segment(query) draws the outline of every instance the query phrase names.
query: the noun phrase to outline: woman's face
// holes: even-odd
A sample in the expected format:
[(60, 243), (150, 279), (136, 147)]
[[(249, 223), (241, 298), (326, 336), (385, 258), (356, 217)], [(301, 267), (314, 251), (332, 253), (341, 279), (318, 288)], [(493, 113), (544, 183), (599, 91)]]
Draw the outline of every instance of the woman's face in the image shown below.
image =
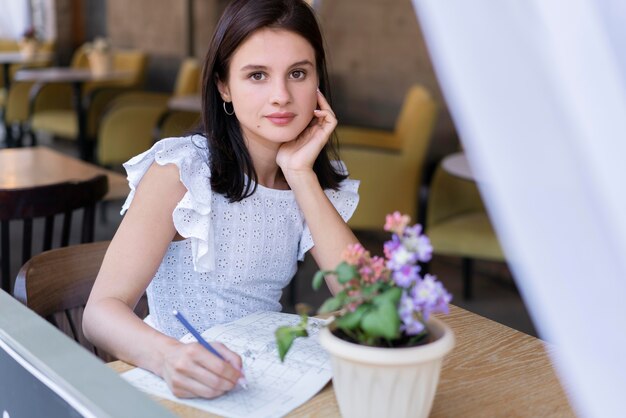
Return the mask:
[(315, 51), (307, 40), (294, 32), (281, 29), (264, 28), (255, 32), (237, 48), (231, 58), (227, 80), (217, 82), (223, 101), (232, 103), (236, 115), (225, 117), (237, 117), (248, 146), (254, 142), (264, 146), (271, 146), (277, 149), (280, 144), (293, 140), (306, 128), (313, 118), (313, 111), (317, 105), (318, 74), (316, 68)]

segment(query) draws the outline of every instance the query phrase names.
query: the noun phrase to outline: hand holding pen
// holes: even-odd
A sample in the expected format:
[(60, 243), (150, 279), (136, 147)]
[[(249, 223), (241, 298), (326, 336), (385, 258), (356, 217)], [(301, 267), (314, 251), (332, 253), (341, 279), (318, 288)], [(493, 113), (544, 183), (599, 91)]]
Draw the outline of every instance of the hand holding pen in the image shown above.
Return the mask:
[(210, 344), (204, 339), (201, 335), (187, 320), (179, 311), (175, 310), (174, 309), (173, 314), (181, 323), (194, 337), (198, 342), (201, 345), (210, 352), (221, 360), (230, 364), (241, 372), (241, 376), (238, 380), (238, 384), (245, 389), (247, 389), (247, 381), (243, 373), (243, 370), (235, 364), (227, 360)]

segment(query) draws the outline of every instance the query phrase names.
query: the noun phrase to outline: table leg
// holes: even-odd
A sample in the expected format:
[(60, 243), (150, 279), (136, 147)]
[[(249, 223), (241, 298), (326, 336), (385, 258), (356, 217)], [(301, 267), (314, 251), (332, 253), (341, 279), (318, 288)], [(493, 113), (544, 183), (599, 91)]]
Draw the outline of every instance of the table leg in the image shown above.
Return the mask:
[(77, 118), (78, 128), (78, 134), (77, 141), (79, 150), (80, 158), (85, 161), (92, 161), (92, 158), (87, 136), (87, 126), (86, 113), (82, 101), (82, 82), (72, 82), (73, 92), (73, 100)]
[(11, 79), (10, 78), (10, 63), (6, 62), (4, 63), (3, 64), (3, 75), (4, 87), (8, 95), (8, 91), (10, 86)]
[(0, 263), (1, 267), (0, 274), (0, 288), (10, 294), (11, 292), (10, 265), (10, 261), (9, 250), (8, 246), (10, 241), (9, 228), (9, 224), (8, 220), (3, 220), (0, 224), (0, 237), (1, 247)]
[[(8, 102), (8, 97), (10, 81), (10, 63), (3, 63), (3, 81), (4, 87), (6, 94), (7, 100)], [(2, 119), (0, 122), (2, 125), (2, 129), (4, 129), (4, 133), (5, 143), (7, 147), (10, 147), (12, 143), (12, 140), (10, 136), (10, 130), (8, 126), (7, 128), (6, 122), (4, 118), (6, 109), (0, 112), (0, 116)]]

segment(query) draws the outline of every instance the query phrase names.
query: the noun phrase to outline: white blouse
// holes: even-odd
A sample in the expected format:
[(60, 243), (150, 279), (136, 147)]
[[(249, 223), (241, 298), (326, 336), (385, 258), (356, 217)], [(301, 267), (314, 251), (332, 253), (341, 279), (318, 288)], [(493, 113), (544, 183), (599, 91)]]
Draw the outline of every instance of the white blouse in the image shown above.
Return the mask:
[[(296, 273), (297, 263), (314, 244), (310, 233), (292, 191), (271, 189), (258, 185), (254, 194), (238, 202), (231, 203), (222, 195), (211, 191), (206, 139), (199, 135), (184, 137), (163, 139), (147, 151), (134, 157), (125, 164), (131, 191), (122, 209), (122, 214), (130, 207), (138, 183), (154, 161), (161, 165), (172, 163), (178, 167), (181, 181), (188, 191), (172, 212), (175, 230), (186, 239), (171, 243), (147, 291), (150, 317), (157, 329), (177, 339), (187, 332), (171, 313), (175, 309), (181, 311), (200, 332), (220, 323), (229, 322), (258, 311), (279, 311), (282, 290)], [(341, 182), (339, 190), (325, 190), (326, 194), (344, 220), (351, 218), (358, 202), (358, 181), (347, 179)], [(338, 168), (345, 171), (343, 164), (339, 163)]]

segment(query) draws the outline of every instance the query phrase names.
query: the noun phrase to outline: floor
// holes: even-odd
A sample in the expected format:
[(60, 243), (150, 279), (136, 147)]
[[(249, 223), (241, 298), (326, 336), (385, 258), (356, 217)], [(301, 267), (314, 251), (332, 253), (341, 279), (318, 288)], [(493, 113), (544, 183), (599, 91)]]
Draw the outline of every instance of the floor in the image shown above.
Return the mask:
[[(517, 290), (510, 272), (505, 264), (476, 261), (474, 277), (474, 298), (468, 301), (462, 299), (461, 270), (460, 258), (435, 256), (431, 262), (430, 272), (438, 277), (452, 294), (454, 304), (528, 334), (536, 336), (536, 331)], [(316, 310), (329, 294), (325, 288), (316, 292), (311, 289), (311, 280), (317, 268), (313, 260), (309, 256), (300, 265), (294, 281), (297, 302), (304, 303)], [(121, 219), (119, 212), (122, 201), (108, 203), (99, 207), (99, 214), (95, 234), (96, 240), (106, 240), (111, 239)], [(380, 254), (384, 242), (388, 237), (383, 234), (356, 232), (363, 245), (374, 254)], [(71, 155), (76, 155), (74, 143), (44, 137), (39, 139), (41, 145), (49, 146)], [(294, 311), (285, 293), (283, 303), (285, 311)], [(0, 147), (3, 147), (2, 138), (0, 138)], [(16, 264), (15, 269), (20, 267)]]

